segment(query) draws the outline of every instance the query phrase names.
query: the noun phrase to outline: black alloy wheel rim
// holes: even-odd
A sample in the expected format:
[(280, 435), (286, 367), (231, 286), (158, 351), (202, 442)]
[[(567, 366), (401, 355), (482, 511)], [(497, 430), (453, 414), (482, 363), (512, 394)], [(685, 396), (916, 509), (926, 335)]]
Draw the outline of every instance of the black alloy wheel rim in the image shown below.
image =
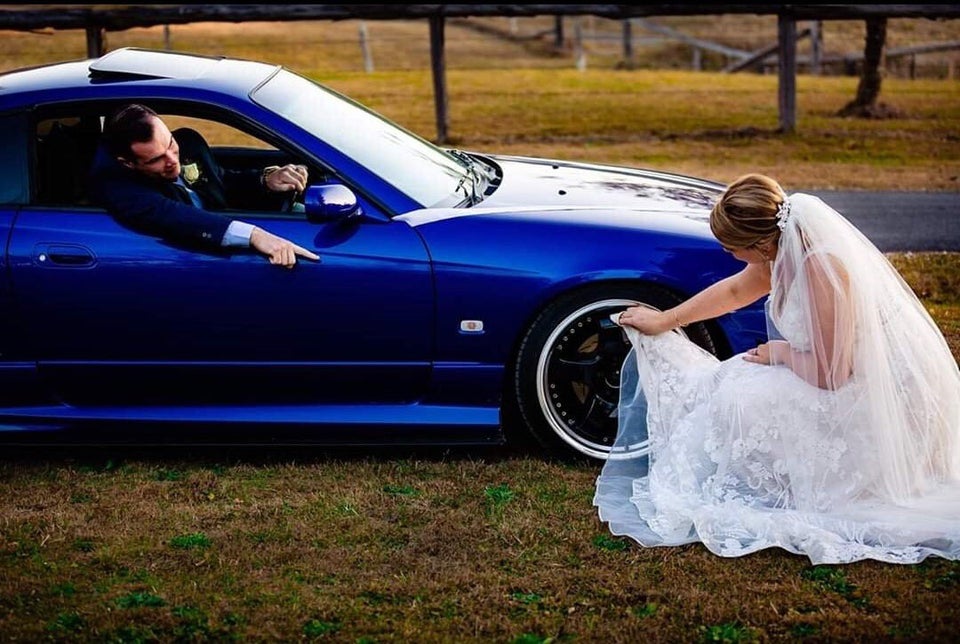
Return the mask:
[(565, 442), (581, 453), (596, 458), (605, 458), (613, 445), (617, 430), (617, 407), (619, 402), (621, 366), (631, 346), (623, 330), (609, 317), (638, 302), (624, 299), (611, 299), (591, 303), (571, 313), (558, 324), (544, 345), (537, 368), (538, 402), (551, 429)]

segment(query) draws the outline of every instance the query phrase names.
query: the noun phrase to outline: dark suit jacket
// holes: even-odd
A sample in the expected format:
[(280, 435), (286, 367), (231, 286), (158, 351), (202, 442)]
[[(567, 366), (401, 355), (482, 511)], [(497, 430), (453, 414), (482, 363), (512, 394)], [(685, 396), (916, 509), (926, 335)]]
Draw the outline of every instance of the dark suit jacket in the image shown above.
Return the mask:
[[(194, 246), (220, 249), (223, 236), (231, 221), (231, 217), (195, 207), (187, 194), (174, 183), (152, 179), (127, 168), (118, 162), (101, 146), (96, 153), (90, 175), (89, 191), (92, 202), (105, 208), (122, 225), (142, 233)], [(261, 190), (258, 171), (224, 173), (223, 184), (228, 193), (234, 185), (238, 191)], [(216, 208), (221, 200), (215, 195), (205, 194), (201, 181), (194, 186), (207, 208)]]

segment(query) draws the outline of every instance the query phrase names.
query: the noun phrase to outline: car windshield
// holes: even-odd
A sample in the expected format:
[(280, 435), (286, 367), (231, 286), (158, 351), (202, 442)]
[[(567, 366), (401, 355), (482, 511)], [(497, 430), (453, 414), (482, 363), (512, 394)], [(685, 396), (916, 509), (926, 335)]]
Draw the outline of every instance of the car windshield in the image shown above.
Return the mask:
[(293, 72), (281, 70), (252, 94), (251, 98), (263, 106), (288, 119), (359, 163), (425, 207), (452, 206), (470, 200), (470, 171), (459, 159), (420, 137), (402, 128), (356, 102)]

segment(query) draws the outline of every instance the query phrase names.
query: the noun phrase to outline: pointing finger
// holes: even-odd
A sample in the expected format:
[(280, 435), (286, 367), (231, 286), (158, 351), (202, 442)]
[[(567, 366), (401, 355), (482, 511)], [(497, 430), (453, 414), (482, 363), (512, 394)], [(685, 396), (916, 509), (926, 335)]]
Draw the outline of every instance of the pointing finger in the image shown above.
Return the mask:
[(296, 255), (317, 261), (321, 258), (318, 255), (308, 250), (296, 245), (293, 245), (293, 249)]

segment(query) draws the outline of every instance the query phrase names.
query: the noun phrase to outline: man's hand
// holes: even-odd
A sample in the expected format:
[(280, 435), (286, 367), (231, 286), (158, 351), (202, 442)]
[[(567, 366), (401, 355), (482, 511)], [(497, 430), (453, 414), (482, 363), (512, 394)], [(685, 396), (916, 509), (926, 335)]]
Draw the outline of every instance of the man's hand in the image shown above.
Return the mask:
[(285, 239), (272, 234), (256, 226), (250, 234), (250, 246), (261, 253), (267, 256), (271, 264), (292, 268), (296, 263), (296, 257), (299, 256), (316, 261), (320, 259), (318, 255), (295, 244)]
[(308, 177), (307, 167), (300, 165), (289, 164), (281, 167), (273, 166), (264, 169), (263, 180), (264, 185), (268, 190), (276, 192), (285, 192), (292, 191), (301, 192), (306, 188)]

